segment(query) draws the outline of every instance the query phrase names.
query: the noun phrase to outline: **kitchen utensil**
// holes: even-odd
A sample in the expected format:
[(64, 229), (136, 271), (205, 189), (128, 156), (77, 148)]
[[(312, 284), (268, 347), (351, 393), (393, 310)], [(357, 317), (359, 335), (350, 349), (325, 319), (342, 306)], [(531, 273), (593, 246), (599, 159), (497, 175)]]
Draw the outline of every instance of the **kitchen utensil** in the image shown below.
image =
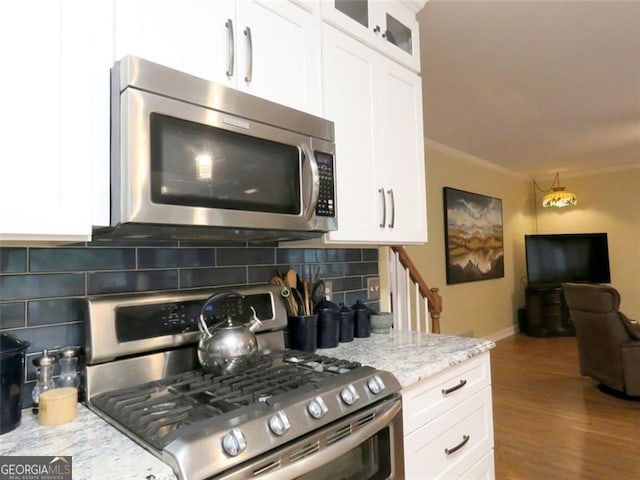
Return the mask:
[(325, 289), (325, 285), (323, 280), (319, 279), (313, 284), (311, 292), (311, 299), (313, 303), (314, 307), (321, 302), (324, 298)]
[(314, 312), (318, 314), (318, 329), (317, 348), (333, 348), (338, 346), (339, 340), (339, 327), (340, 323), (339, 308), (336, 304), (326, 299), (324, 299), (315, 307)]
[(367, 305), (363, 304), (361, 300), (357, 300), (356, 304), (351, 307), (355, 312), (354, 321), (354, 336), (357, 338), (369, 337), (371, 333), (371, 319), (370, 319), (372, 311)]
[(251, 306), (252, 316), (250, 322), (246, 324), (233, 318), (229, 315), (225, 321), (219, 322), (212, 327), (207, 327), (204, 315), (216, 310), (211, 308), (215, 303), (230, 297), (236, 297), (241, 295), (232, 291), (223, 291), (213, 295), (204, 303), (199, 318), (199, 327), (201, 331), (201, 336), (198, 346), (198, 359), (205, 370), (215, 373), (227, 374), (241, 371), (253, 365), (258, 352), (257, 340), (253, 332), (261, 326), (262, 322), (257, 318), (255, 310)]
[(22, 409), (22, 395), (23, 377), (25, 369), (25, 353), (30, 343), (6, 334), (0, 334), (0, 435), (15, 429), (20, 424)]
[(353, 341), (354, 337), (354, 320), (355, 312), (350, 308), (342, 303), (339, 303), (341, 307), (339, 311), (340, 317), (339, 342), (349, 342)]
[(285, 307), (289, 315), (297, 314), (297, 311), (295, 299), (292, 298), (290, 289), (285, 285), (285, 280), (279, 276), (277, 277), (273, 277), (270, 281), (271, 284), (277, 285), (281, 287), (281, 295), (284, 299)]
[(312, 310), (313, 310), (312, 305), (309, 303), (311, 302), (309, 294), (309, 285), (307, 280), (303, 278), (303, 291), (305, 310), (305, 315), (310, 315)]
[(301, 315), (299, 314), (305, 315), (307, 314), (305, 306), (303, 297), (299, 290), (295, 288), (292, 288), (291, 291), (295, 300), (297, 309), (297, 311), (296, 315)]
[(295, 270), (293, 269), (289, 269), (286, 274), (285, 281), (286, 285), (291, 289), (293, 289), (297, 287), (297, 275)]

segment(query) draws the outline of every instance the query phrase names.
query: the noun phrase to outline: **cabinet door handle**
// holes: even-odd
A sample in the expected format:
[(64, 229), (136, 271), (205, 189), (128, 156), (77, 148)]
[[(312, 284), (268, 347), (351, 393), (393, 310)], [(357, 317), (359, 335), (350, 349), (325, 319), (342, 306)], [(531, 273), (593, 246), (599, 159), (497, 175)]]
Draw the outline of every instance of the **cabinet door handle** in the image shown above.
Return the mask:
[(373, 30), (374, 33), (379, 33), (381, 31), (381, 27), (378, 25), (376, 25)]
[(467, 382), (466, 379), (461, 379), (459, 383), (459, 384), (456, 385), (452, 387), (446, 389), (442, 389), (442, 393), (443, 395), (447, 395), (455, 391), (460, 389), (465, 386)]
[(391, 202), (391, 220), (388, 226), (390, 228), (394, 228), (395, 222), (395, 200), (394, 193), (393, 189), (390, 189), (386, 192), (389, 194)]
[(252, 36), (250, 27), (245, 27), (244, 33), (247, 38), (248, 46), (248, 50), (247, 69), (246, 71), (247, 73), (245, 77), (245, 82), (250, 83), (252, 80), (253, 55), (252, 42)]
[(386, 221), (386, 198), (384, 188), (381, 188), (377, 191), (381, 194), (382, 198), (382, 210), (383, 214), (382, 217), (382, 221), (379, 226), (383, 228), (385, 227)]
[(234, 67), (235, 59), (234, 61), (235, 47), (234, 41), (233, 22), (230, 18), (226, 20), (225, 25), (228, 31), (228, 62), (226, 74), (228, 77), (232, 77), (234, 74)]
[(446, 455), (449, 455), (454, 453), (466, 445), (470, 438), (470, 436), (468, 435), (463, 435), (463, 440), (457, 445), (451, 448), (445, 448), (444, 451)]

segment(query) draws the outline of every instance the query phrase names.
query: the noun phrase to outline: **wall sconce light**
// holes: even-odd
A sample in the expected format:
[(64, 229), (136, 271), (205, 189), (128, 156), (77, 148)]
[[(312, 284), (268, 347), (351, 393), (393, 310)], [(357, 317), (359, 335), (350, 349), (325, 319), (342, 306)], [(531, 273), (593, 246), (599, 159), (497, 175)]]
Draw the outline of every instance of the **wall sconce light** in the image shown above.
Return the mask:
[(534, 179), (534, 185), (540, 192), (547, 193), (542, 199), (542, 205), (544, 208), (551, 207), (558, 207), (558, 208), (577, 205), (577, 198), (575, 194), (565, 191), (565, 187), (560, 186), (559, 173), (557, 173), (551, 185), (548, 189), (542, 189)]

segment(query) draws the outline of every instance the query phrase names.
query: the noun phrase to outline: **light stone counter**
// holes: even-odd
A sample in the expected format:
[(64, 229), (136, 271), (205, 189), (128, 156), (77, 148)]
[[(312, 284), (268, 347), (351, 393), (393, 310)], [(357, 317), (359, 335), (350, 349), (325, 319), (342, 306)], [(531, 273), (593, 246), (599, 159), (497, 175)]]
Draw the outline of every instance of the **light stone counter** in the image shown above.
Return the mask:
[(479, 355), (495, 347), (494, 341), (477, 338), (421, 333), (405, 331), (394, 331), (388, 334), (380, 334), (372, 333), (371, 337), (361, 338), (355, 338), (353, 342), (340, 343), (338, 347), (330, 349), (318, 349), (315, 353), (360, 362), (361, 364), (392, 372), (398, 379), (403, 388), (407, 387), (448, 368)]
[(50, 456), (72, 456), (72, 476), (74, 480), (96, 480), (100, 479), (119, 480), (172, 480), (176, 478), (171, 468), (159, 459), (138, 445), (85, 407), (79, 403), (77, 417), (71, 422), (62, 425), (43, 427), (38, 424), (36, 416), (28, 409), (23, 410), (21, 424), (14, 430), (0, 436), (0, 456), (22, 456), (27, 455)]
[[(176, 478), (170, 467), (135, 443), (82, 405), (78, 405), (78, 416), (73, 422), (53, 427), (41, 427), (30, 410), (24, 410), (21, 424), (17, 429), (0, 436), (0, 456), (33, 455), (72, 456), (73, 478), (77, 480), (172, 480)], [(357, 361), (363, 364), (394, 373), (404, 388), (495, 347), (492, 341), (474, 338), (397, 331), (389, 334), (372, 334), (366, 338), (357, 338), (352, 342), (340, 344), (337, 348), (316, 350), (319, 354)]]

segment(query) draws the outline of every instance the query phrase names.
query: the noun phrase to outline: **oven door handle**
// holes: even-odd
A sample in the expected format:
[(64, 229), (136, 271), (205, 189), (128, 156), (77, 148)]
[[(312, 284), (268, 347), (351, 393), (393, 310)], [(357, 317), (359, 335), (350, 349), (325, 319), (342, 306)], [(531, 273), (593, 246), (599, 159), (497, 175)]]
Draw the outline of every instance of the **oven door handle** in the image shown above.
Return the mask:
[[(342, 456), (348, 451), (353, 449), (386, 426), (393, 428), (392, 422), (395, 417), (400, 414), (402, 406), (401, 400), (397, 399), (390, 402), (387, 405), (381, 406), (381, 410), (377, 412), (375, 419), (346, 438), (341, 440), (322, 450), (301, 460), (257, 477), (260, 480), (280, 480), (283, 478), (295, 478), (315, 470)], [(397, 466), (392, 455), (391, 470), (391, 474), (390, 478), (395, 478)]]

